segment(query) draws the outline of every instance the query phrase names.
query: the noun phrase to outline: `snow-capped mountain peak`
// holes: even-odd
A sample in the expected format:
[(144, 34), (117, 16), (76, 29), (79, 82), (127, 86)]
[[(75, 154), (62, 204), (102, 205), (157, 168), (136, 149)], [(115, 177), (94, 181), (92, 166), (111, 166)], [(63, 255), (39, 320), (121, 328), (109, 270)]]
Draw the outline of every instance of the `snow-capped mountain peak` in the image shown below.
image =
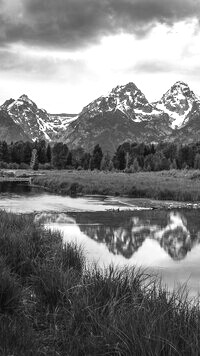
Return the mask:
[(133, 82), (127, 83), (129, 84), (119, 86), (119, 85), (114, 88), (106, 95), (100, 97), (92, 102), (83, 109), (81, 115), (85, 114), (89, 114), (91, 118), (99, 113), (113, 112), (117, 110), (121, 111), (125, 115), (130, 118), (135, 122), (141, 122), (145, 120), (148, 120), (152, 117), (156, 117), (160, 115), (161, 111), (150, 104), (143, 93), (137, 87)]
[(31, 100), (30, 100), (28, 96), (24, 94), (20, 96), (19, 99), (20, 100), (26, 102), (30, 104), (35, 103)]
[(183, 127), (188, 121), (190, 117), (192, 112), (196, 107), (200, 107), (200, 100), (189, 87), (187, 84), (182, 81), (178, 81), (162, 96), (161, 100), (153, 104), (155, 108), (162, 110), (169, 115), (172, 120), (172, 128), (174, 129)]
[(129, 109), (130, 106), (133, 109), (137, 109), (141, 108), (145, 110), (146, 107), (147, 111), (151, 110), (150, 106), (145, 96), (144, 95), (137, 87), (134, 83), (131, 82), (127, 84), (122, 86), (118, 86), (111, 91), (108, 96), (109, 98), (113, 98), (117, 106), (123, 110), (124, 109)]
[(74, 115), (54, 115), (48, 114), (46, 110), (37, 108), (37, 106), (27, 95), (23, 94), (16, 100), (12, 99), (8, 100), (3, 104), (1, 108), (7, 111), (10, 116), (16, 125), (21, 126), (25, 133), (29, 138), (33, 140), (42, 139), (49, 141), (59, 138), (65, 131), (72, 120), (77, 117)]
[(190, 91), (190, 89), (187, 83), (186, 83), (182, 81), (177, 81), (177, 83), (176, 81), (172, 87), (173, 89), (177, 88), (181, 88), (179, 89), (183, 91), (185, 90)]
[(17, 100), (11, 99), (6, 101), (2, 106), (4, 108), (9, 111), (15, 111), (17, 109), (18, 111), (20, 106), (21, 107), (23, 107), (19, 110), (25, 110), (28, 108), (33, 108), (37, 109), (37, 105), (31, 100), (29, 98), (27, 95), (23, 94)]

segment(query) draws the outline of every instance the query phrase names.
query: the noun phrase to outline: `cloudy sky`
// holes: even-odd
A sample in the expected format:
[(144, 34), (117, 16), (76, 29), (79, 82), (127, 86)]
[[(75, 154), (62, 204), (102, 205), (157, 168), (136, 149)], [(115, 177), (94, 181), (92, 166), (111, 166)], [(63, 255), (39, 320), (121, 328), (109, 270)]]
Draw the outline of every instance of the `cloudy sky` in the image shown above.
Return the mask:
[(40, 106), (53, 113), (62, 112), (77, 113), (92, 100), (112, 89), (114, 86), (132, 81), (141, 89), (150, 101), (158, 100), (167, 89), (178, 80), (183, 80), (200, 96), (200, 0), (0, 0), (0, 104), (10, 97), (18, 98), (22, 94), (26, 94)]

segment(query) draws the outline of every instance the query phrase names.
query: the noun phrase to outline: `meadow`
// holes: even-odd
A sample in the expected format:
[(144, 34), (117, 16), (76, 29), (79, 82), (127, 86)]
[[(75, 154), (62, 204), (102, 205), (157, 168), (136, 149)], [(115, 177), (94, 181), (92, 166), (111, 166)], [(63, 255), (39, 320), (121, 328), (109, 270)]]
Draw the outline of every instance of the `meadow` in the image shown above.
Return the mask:
[(0, 355), (5, 356), (11, 355), (16, 356), (98, 356), (102, 355), (131, 356), (135, 355), (146, 356), (172, 356), (176, 355), (185, 356), (195, 356), (200, 354), (200, 311), (198, 302), (190, 302), (185, 295), (177, 292), (169, 293), (155, 277), (149, 276), (147, 271), (126, 268), (119, 270), (112, 267), (102, 270), (95, 265), (87, 268), (83, 250), (74, 244), (63, 245), (60, 233), (47, 230), (34, 221), (34, 215), (17, 215), (0, 211)]
[(52, 192), (69, 195), (86, 195), (95, 194), (117, 196), (126, 196), (134, 198), (148, 198), (162, 200), (190, 201), (195, 202), (200, 200), (200, 170), (175, 170), (156, 172), (141, 172), (133, 173), (111, 172), (89, 171), (74, 171), (62, 170), (60, 171), (43, 171), (42, 176), (35, 176), (33, 179), (33, 184), (41, 186)]

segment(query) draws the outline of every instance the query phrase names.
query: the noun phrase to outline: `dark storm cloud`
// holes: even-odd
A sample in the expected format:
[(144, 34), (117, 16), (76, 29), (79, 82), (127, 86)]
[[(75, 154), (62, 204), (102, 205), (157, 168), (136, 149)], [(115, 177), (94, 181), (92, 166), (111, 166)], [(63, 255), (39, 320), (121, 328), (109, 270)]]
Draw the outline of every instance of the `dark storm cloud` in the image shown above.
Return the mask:
[(21, 15), (13, 20), (13, 15), (10, 7), (5, 11), (1, 13), (1, 5), (4, 1), (0, 0), (0, 40), (3, 42), (10, 42), (21, 41), (38, 45), (57, 46), (62, 46), (72, 48), (86, 45), (99, 40), (102, 35), (113, 34), (123, 31), (133, 33), (138, 36), (143, 36), (157, 23), (165, 23), (171, 25), (176, 21), (198, 17), (200, 17), (200, 0), (99, 0), (14, 0), (20, 2), (22, 6)]

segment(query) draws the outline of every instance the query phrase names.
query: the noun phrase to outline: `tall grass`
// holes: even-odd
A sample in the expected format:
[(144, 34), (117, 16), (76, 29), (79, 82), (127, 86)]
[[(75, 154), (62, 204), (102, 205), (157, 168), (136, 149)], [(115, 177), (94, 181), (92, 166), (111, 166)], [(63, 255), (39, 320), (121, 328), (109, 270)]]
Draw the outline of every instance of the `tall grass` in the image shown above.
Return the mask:
[(69, 245), (63, 246), (61, 236), (57, 233), (42, 229), (40, 225), (34, 223), (34, 216), (18, 216), (0, 211), (0, 278), (0, 355), (13, 355), (20, 356), (39, 355), (94, 356), (103, 355), (130, 356), (137, 355), (154, 356), (167, 355), (196, 356), (200, 354), (200, 312), (198, 304), (190, 304), (186, 297), (179, 293), (168, 293), (156, 279), (143, 272), (133, 268), (115, 269), (111, 266), (106, 269), (101, 269), (96, 266), (90, 269), (86, 268), (83, 252), (75, 245)]
[(96, 194), (118, 196), (129, 196), (135, 198), (147, 198), (163, 200), (192, 201), (200, 201), (200, 181), (198, 171), (179, 171), (171, 170), (173, 171), (151, 172), (141, 172), (129, 174), (118, 172), (78, 171), (50, 171), (41, 176), (35, 177), (33, 179), (33, 183), (44, 187), (53, 192), (75, 196), (81, 194)]

